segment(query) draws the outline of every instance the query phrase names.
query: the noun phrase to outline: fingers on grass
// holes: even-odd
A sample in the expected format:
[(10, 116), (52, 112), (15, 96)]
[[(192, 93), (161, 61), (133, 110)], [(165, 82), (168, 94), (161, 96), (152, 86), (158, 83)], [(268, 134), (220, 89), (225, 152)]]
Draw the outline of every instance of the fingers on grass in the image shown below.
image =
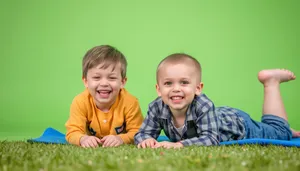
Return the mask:
[(114, 141), (113, 139), (109, 139), (105, 141), (105, 147), (111, 147)]
[(120, 146), (120, 145), (121, 144), (117, 143), (113, 146), (115, 147)]
[(142, 148), (146, 148), (146, 142), (144, 140), (142, 143)]
[(115, 140), (111, 137), (107, 137), (109, 138), (106, 138), (103, 144), (103, 147), (111, 147), (111, 145), (114, 141)]
[(88, 148), (89, 146), (88, 142), (86, 141), (84, 142), (83, 142), (81, 146), (85, 148)]
[(150, 142), (148, 140), (146, 143), (146, 147), (150, 147)]
[(118, 141), (113, 141), (110, 145), (110, 147), (114, 147), (118, 146)]
[(101, 142), (102, 144), (106, 141), (107, 137), (106, 135), (105, 137), (104, 137), (100, 140), (100, 144)]
[(160, 148), (161, 146), (161, 144), (157, 142), (154, 146), (153, 148)]
[(101, 145), (101, 139), (100, 139), (97, 137), (95, 137), (98, 144), (100, 143)]
[(95, 138), (94, 138), (91, 140), (93, 147), (97, 147), (98, 145), (97, 139)]
[(93, 144), (91, 140), (86, 143), (88, 144), (87, 147), (93, 147)]
[(155, 141), (150, 141), (150, 146), (151, 148), (154, 147), (155, 143)]

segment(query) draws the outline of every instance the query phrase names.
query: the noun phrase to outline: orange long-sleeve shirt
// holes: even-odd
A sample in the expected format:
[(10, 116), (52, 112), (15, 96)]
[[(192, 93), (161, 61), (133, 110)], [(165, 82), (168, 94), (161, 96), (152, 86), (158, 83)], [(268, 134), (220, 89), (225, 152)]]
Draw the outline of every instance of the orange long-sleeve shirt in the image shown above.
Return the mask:
[(93, 97), (90, 94), (87, 89), (85, 91), (78, 95), (74, 98), (70, 108), (70, 115), (68, 120), (65, 125), (67, 130), (66, 136), (66, 140), (71, 144), (80, 145), (80, 138), (85, 135), (93, 135), (101, 138), (107, 135), (118, 135), (121, 137), (125, 144), (133, 143), (133, 137), (137, 132), (143, 122), (143, 118), (139, 104), (137, 99), (124, 89), (121, 89), (119, 94), (115, 102), (112, 106), (108, 112), (103, 112), (96, 107)]

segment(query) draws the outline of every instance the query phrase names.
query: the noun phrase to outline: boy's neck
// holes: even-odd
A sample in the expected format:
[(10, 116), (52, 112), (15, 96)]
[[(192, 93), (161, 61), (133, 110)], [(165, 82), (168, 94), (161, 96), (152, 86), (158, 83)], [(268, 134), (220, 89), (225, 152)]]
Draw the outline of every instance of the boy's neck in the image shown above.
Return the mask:
[(171, 108), (170, 109), (171, 113), (172, 111), (173, 117), (177, 117), (175, 118), (180, 117), (178, 118), (183, 117), (187, 116), (186, 115), (186, 114), (188, 107), (184, 107), (186, 108), (179, 110), (175, 110)]
[(174, 124), (174, 126), (178, 128), (185, 124), (187, 109), (188, 111), (188, 106), (180, 110), (175, 110), (171, 108), (170, 109), (172, 113), (172, 117)]
[(111, 104), (96, 104), (96, 107), (103, 112), (108, 113), (106, 112), (110, 112), (109, 111), (112, 107), (116, 100)]
[(103, 112), (106, 112), (104, 113), (109, 112), (109, 111), (111, 107), (112, 106), (106, 107), (107, 106), (100, 107), (102, 106), (97, 106), (97, 108)]
[(175, 115), (172, 111), (173, 114), (172, 119), (175, 127), (179, 128), (180, 127), (184, 125), (185, 124), (186, 116), (186, 109), (185, 112), (177, 112)]

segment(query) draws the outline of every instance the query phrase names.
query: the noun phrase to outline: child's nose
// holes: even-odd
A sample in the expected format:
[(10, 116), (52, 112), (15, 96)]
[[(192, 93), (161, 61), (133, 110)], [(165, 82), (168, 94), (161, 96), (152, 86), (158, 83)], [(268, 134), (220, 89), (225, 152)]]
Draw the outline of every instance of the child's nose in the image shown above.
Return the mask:
[(108, 84), (108, 80), (106, 79), (101, 79), (100, 81), (100, 85), (103, 86), (107, 86)]
[(178, 84), (174, 84), (173, 91), (180, 91), (180, 85)]

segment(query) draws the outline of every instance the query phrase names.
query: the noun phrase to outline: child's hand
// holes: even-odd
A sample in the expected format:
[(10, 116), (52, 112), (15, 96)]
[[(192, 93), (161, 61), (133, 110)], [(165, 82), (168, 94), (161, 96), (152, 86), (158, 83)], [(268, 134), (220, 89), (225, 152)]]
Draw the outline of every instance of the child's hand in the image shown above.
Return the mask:
[(178, 142), (174, 143), (172, 142), (162, 141), (164, 142), (159, 142), (153, 147), (155, 148), (159, 148), (160, 147), (168, 149), (173, 148), (180, 148), (184, 147), (182, 143)]
[(103, 137), (101, 140), (102, 147), (116, 147), (124, 143), (120, 136), (114, 135), (110, 135)]
[(147, 148), (148, 147), (152, 148), (158, 143), (154, 138), (150, 138), (148, 139), (147, 139), (138, 144), (138, 146), (136, 147), (141, 148)]
[(81, 137), (80, 140), (80, 145), (83, 147), (94, 147), (92, 148), (98, 147), (98, 144), (102, 142), (101, 141), (98, 137), (85, 135), (86, 136)]

